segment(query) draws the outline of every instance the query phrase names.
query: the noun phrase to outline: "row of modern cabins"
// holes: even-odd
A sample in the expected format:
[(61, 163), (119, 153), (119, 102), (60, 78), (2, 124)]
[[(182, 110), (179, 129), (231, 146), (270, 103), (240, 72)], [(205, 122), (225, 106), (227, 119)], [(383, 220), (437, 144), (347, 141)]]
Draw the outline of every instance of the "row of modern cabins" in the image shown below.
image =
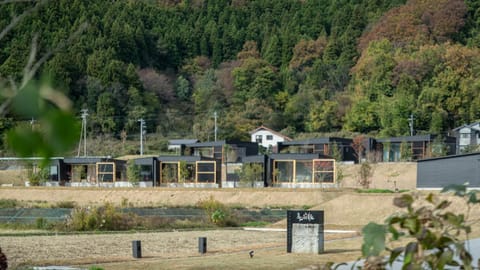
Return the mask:
[[(385, 162), (400, 161), (405, 150), (401, 148), (409, 148), (409, 160), (420, 160), (431, 156), (435, 149), (441, 147), (447, 155), (455, 153), (456, 139), (451, 137), (443, 138), (440, 146), (435, 135), (423, 135), (376, 140), (371, 138), (363, 140), (361, 150), (354, 148), (352, 139), (334, 137), (278, 142), (273, 153), (260, 154), (258, 142), (223, 141), (208, 142), (186, 141), (177, 141), (177, 155), (140, 156), (127, 160), (108, 157), (90, 157), (52, 158), (49, 170), (50, 176), (47, 185), (86, 186), (130, 186), (134, 183), (146, 187), (164, 186), (204, 187), (227, 188), (243, 186), (264, 187), (331, 187), (336, 185), (336, 162), (349, 163), (358, 163), (360, 159), (365, 159), (369, 156), (375, 156), (377, 162)], [(128, 166), (136, 166), (138, 170), (135, 181), (127, 178)]]

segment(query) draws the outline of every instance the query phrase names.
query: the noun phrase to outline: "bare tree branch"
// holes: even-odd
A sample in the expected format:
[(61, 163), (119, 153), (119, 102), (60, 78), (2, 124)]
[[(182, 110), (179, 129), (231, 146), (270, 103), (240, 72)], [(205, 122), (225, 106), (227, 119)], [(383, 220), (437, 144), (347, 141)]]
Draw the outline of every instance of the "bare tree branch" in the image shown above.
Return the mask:
[(36, 10), (42, 5), (46, 3), (49, 0), (29, 1), (9, 0), (5, 0), (1, 2), (0, 1), (0, 5), (15, 2), (38, 2), (38, 4), (31, 8), (25, 11), (19, 16), (15, 16), (10, 23), (10, 24), (5, 27), (0, 33), (0, 40), (5, 37), (8, 33), (14, 27), (24, 18)]
[(2, 0), (4, 1), (0, 1), (0, 5), (5, 4), (15, 3), (20, 2), (40, 2), (43, 0)]
[[(38, 34), (35, 34), (33, 38), (30, 53), (29, 58), (27, 63), (24, 68), (23, 74), (23, 78), (25, 79), (32, 68), (32, 64), (33, 65), (36, 58), (37, 50)], [(22, 86), (23, 84), (25, 82), (22, 82)]]
[(43, 64), (55, 53), (60, 51), (65, 48), (67, 44), (71, 44), (75, 38), (76, 39), (88, 26), (88, 23), (85, 22), (80, 25), (76, 32), (75, 32), (65, 41), (61, 43), (55, 48), (54, 49), (49, 51), (42, 56), (32, 67), (32, 68), (25, 73), (20, 88), (21, 89), (31, 80), (38, 70), (42, 64)]
[[(33, 39), (29, 56), (28, 61), (23, 71), (23, 76), (21, 84), (18, 86), (10, 76), (10, 82), (13, 95), (12, 97), (8, 97), (0, 106), (0, 115), (4, 115), (8, 109), (11, 103), (13, 96), (17, 95), (19, 91), (21, 91), (34, 76), (38, 70), (53, 54), (62, 50), (69, 44), (70, 44), (79, 36), (83, 33), (88, 26), (86, 22), (81, 24), (75, 32), (66, 40), (57, 45), (57, 47), (46, 52), (39, 60), (35, 62), (37, 54), (38, 46), (38, 35), (35, 35)], [(26, 11), (20, 16), (16, 17), (12, 21), (7, 27), (9, 29), (4, 29), (0, 34), (0, 40), (22, 19), (26, 16), (31, 13), (35, 10), (42, 4), (47, 2), (49, 0), (41, 0), (36, 6)], [(1, 5), (7, 1), (0, 2), (0, 3)], [(12, 0), (9, 2), (14, 2), (17, 0)]]

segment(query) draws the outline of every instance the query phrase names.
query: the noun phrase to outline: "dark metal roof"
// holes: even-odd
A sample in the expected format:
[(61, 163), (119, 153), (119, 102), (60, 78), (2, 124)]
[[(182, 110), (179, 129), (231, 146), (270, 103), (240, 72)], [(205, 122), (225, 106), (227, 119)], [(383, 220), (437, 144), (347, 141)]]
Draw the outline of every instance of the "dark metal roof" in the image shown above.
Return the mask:
[(191, 162), (200, 161), (201, 159), (201, 157), (197, 156), (159, 156), (158, 159), (160, 161), (171, 161), (175, 162), (182, 161)]
[(100, 157), (88, 156), (86, 157), (72, 157), (64, 158), (64, 163), (71, 164), (93, 164), (99, 162), (114, 162), (121, 161), (110, 157)]
[(416, 161), (419, 162), (427, 162), (431, 161), (447, 159), (451, 159), (463, 157), (470, 156), (479, 156), (480, 159), (480, 152), (475, 152), (477, 153), (471, 153), (455, 155), (452, 155), (440, 157), (429, 158), (418, 160)]
[(169, 140), (169, 145), (184, 145), (197, 143), (199, 141), (196, 139), (171, 139), (173, 140)]
[(274, 160), (284, 160), (282, 159), (289, 160), (304, 160), (323, 159), (331, 159), (332, 157), (324, 155), (318, 154), (270, 154), (269, 157)]
[(134, 160), (135, 164), (141, 164), (139, 165), (147, 164), (147, 165), (151, 164), (157, 160), (157, 157), (142, 157), (140, 158), (135, 158)]
[(471, 128), (475, 126), (480, 124), (480, 122), (473, 122), (475, 123), (466, 124), (456, 128), (452, 129), (452, 131), (457, 131), (464, 128)]
[(257, 143), (247, 142), (242, 141), (218, 140), (220, 141), (201, 142), (185, 145), (188, 147), (196, 148), (201, 147), (210, 147), (228, 145), (257, 145)]
[[(406, 142), (423, 142), (428, 141), (426, 142), (432, 141), (437, 137), (439, 136), (437, 135), (432, 134), (429, 134), (425, 135), (405, 136), (397, 137), (393, 137), (387, 138), (377, 139), (377, 142), (382, 142), (380, 143), (389, 142), (397, 143)], [(444, 138), (448, 141), (449, 140), (455, 140), (455, 138), (454, 137), (447, 136)]]
[(324, 144), (328, 144), (332, 142), (350, 142), (353, 140), (345, 138), (329, 137), (325, 137), (327, 138), (315, 138), (302, 140), (298, 140), (286, 142), (282, 142), (281, 144), (285, 146), (294, 145), (305, 145)]

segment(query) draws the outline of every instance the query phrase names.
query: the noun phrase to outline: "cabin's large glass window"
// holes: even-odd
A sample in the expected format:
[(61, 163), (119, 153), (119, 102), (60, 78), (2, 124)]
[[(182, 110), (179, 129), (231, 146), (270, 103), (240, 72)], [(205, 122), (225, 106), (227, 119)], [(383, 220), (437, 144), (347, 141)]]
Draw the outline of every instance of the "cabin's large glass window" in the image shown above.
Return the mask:
[(97, 163), (97, 178), (99, 182), (113, 182), (115, 178), (115, 163), (111, 162), (107, 162), (103, 163)]
[(58, 166), (54, 165), (52, 165), (51, 167), (50, 165), (50, 170), (49, 179), (53, 181), (58, 181)]
[(295, 181), (298, 183), (311, 183), (312, 181), (312, 161), (310, 160), (296, 160), (295, 165)]
[(294, 161), (292, 160), (278, 160), (280, 161), (275, 161), (274, 172), (275, 177), (275, 181), (279, 183), (284, 183), (293, 182)]
[(196, 148), (194, 151), (194, 155), (197, 156), (210, 158), (214, 158), (214, 151), (213, 147), (203, 147), (201, 148)]
[(153, 170), (153, 166), (149, 165), (140, 165), (140, 181), (151, 181), (153, 180), (152, 176)]
[(196, 174), (196, 178), (197, 182), (206, 183), (215, 183), (216, 175), (216, 166), (215, 162), (211, 161), (200, 161), (202, 162), (197, 162)]
[(178, 162), (162, 162), (161, 165), (161, 181), (164, 183), (177, 183), (178, 181), (178, 173), (179, 166)]
[(320, 159), (318, 160), (313, 160), (313, 168), (314, 182), (317, 183), (333, 183), (335, 180), (335, 160), (326, 160)]

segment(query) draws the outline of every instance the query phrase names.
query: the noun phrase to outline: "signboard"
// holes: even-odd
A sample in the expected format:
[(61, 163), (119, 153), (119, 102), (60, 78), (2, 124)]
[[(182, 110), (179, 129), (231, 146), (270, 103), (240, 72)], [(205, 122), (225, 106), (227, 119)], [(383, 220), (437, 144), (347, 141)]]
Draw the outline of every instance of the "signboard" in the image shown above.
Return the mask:
[(287, 252), (292, 253), (314, 253), (318, 254), (324, 251), (324, 211), (305, 211), (289, 210), (287, 213)]

